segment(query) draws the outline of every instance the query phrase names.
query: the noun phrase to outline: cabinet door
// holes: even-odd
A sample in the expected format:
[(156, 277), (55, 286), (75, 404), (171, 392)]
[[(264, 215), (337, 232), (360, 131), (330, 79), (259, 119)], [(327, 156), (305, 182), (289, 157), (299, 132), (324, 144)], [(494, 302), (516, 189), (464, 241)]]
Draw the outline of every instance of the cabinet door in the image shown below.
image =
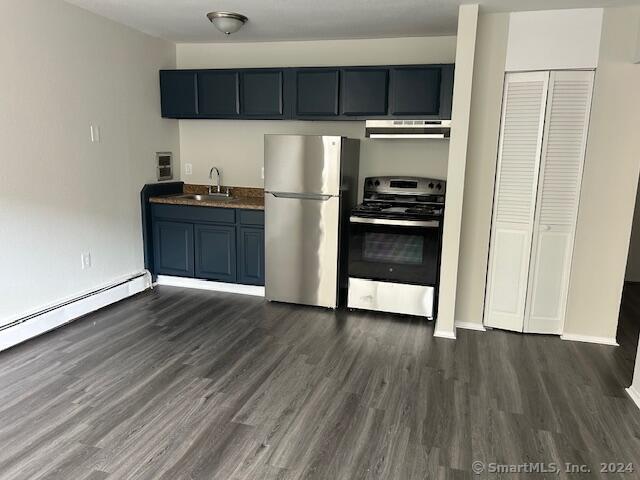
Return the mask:
[(391, 69), (390, 92), (390, 114), (397, 116), (438, 116), (440, 112), (441, 84), (441, 69), (438, 65), (433, 67), (400, 67)]
[(339, 112), (339, 70), (330, 68), (324, 69), (309, 68), (296, 70), (295, 74), (296, 94), (295, 114), (297, 117), (316, 116), (337, 116)]
[(270, 70), (256, 69), (241, 72), (241, 112), (243, 117), (270, 118), (278, 118), (283, 116), (283, 74), (282, 70)]
[(240, 226), (238, 229), (239, 234), (238, 243), (238, 282), (243, 284), (260, 285), (264, 285), (264, 229), (260, 228)]
[(199, 278), (229, 282), (235, 282), (236, 278), (236, 248), (235, 227), (231, 226), (213, 225), (195, 225), (195, 276)]
[(388, 80), (388, 69), (384, 68), (347, 68), (341, 70), (341, 88), (340, 92), (341, 102), (341, 110), (342, 114), (350, 116), (382, 116), (387, 114)]
[(486, 326), (523, 332), (536, 198), (549, 72), (534, 72), (529, 73), (510, 73), (505, 76), (505, 81), (498, 158), (488, 270), (484, 322)]
[(192, 277), (194, 274), (194, 233), (192, 224), (157, 220), (153, 222), (154, 228), (154, 256), (155, 270), (157, 274)]
[(197, 74), (192, 71), (182, 71), (166, 70), (160, 72), (161, 108), (162, 116), (171, 118), (176, 117), (192, 117), (197, 115), (197, 93), (196, 95)]
[(588, 127), (594, 75), (594, 71), (551, 71), (538, 189), (538, 195), (530, 270), (527, 307), (524, 332), (562, 334), (569, 284), (569, 280)]
[(220, 71), (205, 71), (199, 72), (197, 81), (198, 87), (198, 97), (199, 113), (201, 116), (214, 117), (234, 117), (239, 115), (239, 76), (236, 71), (222, 70)]

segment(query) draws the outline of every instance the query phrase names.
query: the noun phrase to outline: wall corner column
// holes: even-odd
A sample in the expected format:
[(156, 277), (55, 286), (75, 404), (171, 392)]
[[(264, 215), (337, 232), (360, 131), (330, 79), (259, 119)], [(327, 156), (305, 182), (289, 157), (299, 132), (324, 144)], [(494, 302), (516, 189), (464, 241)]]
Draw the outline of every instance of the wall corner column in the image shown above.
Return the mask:
[(459, 11), (458, 22), (451, 132), (447, 176), (447, 188), (444, 221), (443, 242), (441, 261), (438, 314), (434, 336), (455, 339), (455, 310), (463, 200), (470, 116), (472, 86), (479, 5), (474, 4), (460, 6)]

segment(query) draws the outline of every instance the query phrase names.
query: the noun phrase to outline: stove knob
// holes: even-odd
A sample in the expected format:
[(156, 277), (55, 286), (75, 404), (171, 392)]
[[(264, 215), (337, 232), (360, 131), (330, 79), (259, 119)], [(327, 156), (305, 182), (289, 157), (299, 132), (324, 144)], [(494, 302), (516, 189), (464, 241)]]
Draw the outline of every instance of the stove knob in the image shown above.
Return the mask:
[(375, 181), (375, 186), (379, 186), (380, 185), (380, 181), (378, 180)]
[(428, 187), (431, 189), (435, 188), (434, 187), (434, 183), (432, 182), (430, 183), (429, 183)]
[(440, 190), (442, 189), (442, 186), (439, 182), (436, 186), (437, 189)]

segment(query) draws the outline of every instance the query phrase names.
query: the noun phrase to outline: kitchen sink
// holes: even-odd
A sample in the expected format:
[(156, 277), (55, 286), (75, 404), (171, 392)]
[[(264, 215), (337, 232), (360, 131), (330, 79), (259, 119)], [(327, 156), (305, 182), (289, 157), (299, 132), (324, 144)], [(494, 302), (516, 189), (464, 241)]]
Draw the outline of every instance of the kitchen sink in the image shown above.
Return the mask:
[(211, 200), (220, 201), (230, 201), (235, 199), (231, 196), (227, 196), (223, 194), (211, 194), (213, 195), (205, 194), (185, 194), (179, 195), (176, 198), (188, 199), (198, 201), (213, 201)]

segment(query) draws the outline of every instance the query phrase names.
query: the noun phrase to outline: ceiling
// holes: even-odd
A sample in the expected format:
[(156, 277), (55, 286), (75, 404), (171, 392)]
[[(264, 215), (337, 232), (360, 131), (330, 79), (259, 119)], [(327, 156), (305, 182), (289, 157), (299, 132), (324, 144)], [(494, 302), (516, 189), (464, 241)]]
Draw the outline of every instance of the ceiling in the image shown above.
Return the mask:
[[(179, 43), (194, 42), (262, 42), (266, 41), (369, 38), (440, 35), (455, 34), (458, 6), (467, 3), (478, 3), (487, 11), (516, 11), (567, 8), (613, 6), (638, 4), (638, 0), (65, 0), (68, 2), (149, 34)], [(218, 31), (210, 24), (205, 15), (208, 11), (231, 11), (241, 13), (249, 17), (249, 22), (238, 32), (228, 37)]]

